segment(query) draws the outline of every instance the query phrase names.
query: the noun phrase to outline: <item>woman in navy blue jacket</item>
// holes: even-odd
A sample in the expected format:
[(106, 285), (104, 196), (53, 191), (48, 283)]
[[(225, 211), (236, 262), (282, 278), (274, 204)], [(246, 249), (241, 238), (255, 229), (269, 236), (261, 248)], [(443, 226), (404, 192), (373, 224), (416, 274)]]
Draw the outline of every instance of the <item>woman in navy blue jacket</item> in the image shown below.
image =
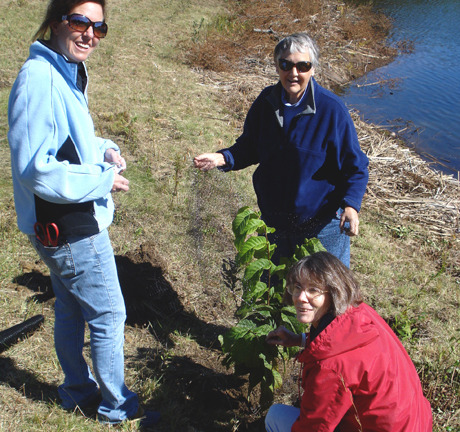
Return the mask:
[(254, 164), (259, 164), (252, 178), (262, 216), (267, 225), (277, 228), (272, 240), (278, 246), (273, 259), (292, 255), (296, 245), (303, 243), (305, 238), (317, 237), (326, 249), (349, 266), (350, 254), (350, 237), (358, 234), (359, 219), (358, 214), (368, 181), (368, 159), (360, 148), (354, 124), (346, 107), (336, 95), (320, 86), (313, 77), (318, 64), (318, 49), (314, 41), (305, 33), (298, 33), (287, 37), (278, 43), (274, 52), (275, 65), (279, 76), (279, 83), (264, 89), (249, 110), (242, 134), (231, 147), (214, 153), (206, 153), (195, 157), (194, 164), (199, 170), (206, 171), (216, 167), (224, 171), (239, 170)]

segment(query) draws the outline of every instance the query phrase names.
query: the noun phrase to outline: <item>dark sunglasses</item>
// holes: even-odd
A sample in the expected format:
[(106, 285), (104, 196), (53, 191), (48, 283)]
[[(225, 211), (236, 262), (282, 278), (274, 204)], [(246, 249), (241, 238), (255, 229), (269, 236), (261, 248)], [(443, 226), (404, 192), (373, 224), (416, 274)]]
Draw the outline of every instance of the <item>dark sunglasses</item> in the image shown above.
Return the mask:
[(293, 69), (293, 67), (297, 67), (296, 68), (299, 73), (305, 73), (309, 71), (312, 67), (312, 63), (310, 62), (305, 62), (303, 61), (295, 63), (285, 59), (279, 59), (278, 62), (279, 68), (284, 71), (289, 71)]
[(107, 24), (103, 21), (94, 22), (85, 16), (80, 14), (71, 14), (62, 16), (62, 21), (67, 20), (69, 27), (76, 31), (83, 33), (87, 31), (90, 26), (94, 27), (93, 28), (94, 35), (99, 38), (104, 38), (107, 34), (108, 28)]

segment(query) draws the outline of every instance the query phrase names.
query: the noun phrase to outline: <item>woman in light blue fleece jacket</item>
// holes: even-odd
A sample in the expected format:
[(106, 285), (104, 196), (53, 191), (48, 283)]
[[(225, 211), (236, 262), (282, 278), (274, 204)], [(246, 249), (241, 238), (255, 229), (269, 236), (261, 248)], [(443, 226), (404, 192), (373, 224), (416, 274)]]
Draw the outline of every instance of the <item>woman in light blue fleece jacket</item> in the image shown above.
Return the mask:
[[(124, 383), (124, 360), (123, 347), (126, 312), (117, 274), (113, 252), (107, 230), (112, 221), (114, 207), (110, 192), (129, 190), (128, 180), (120, 174), (127, 167), (116, 144), (109, 140), (96, 137), (92, 120), (88, 111), (87, 90), (88, 79), (84, 62), (106, 34), (105, 11), (105, 0), (84, 1), (78, 0), (51, 0), (44, 20), (30, 49), (30, 55), (20, 71), (10, 94), (8, 114), (9, 126), (8, 138), (10, 147), (15, 201), (19, 229), (29, 236), (31, 242), (50, 270), (52, 285), (56, 296), (55, 309), (55, 348), (66, 379), (59, 389), (62, 405), (67, 410), (98, 408), (98, 418), (100, 422), (115, 424), (128, 419), (143, 417), (144, 426), (158, 421), (158, 412), (140, 412), (137, 395), (129, 390)], [(82, 355), (85, 322), (89, 324), (94, 378)]]

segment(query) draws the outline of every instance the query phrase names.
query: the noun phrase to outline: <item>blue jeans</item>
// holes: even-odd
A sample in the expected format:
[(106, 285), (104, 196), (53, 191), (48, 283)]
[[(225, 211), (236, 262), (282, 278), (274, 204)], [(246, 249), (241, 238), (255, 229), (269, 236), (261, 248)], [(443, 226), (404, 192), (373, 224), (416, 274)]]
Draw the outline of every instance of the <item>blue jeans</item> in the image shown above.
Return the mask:
[[(73, 409), (78, 405), (82, 406), (100, 390), (103, 398), (97, 412), (106, 417), (108, 422), (117, 423), (135, 414), (138, 408), (138, 399), (136, 394), (128, 390), (124, 382), (124, 326), (126, 314), (124, 301), (119, 283), (113, 251), (107, 229), (98, 234), (90, 237), (71, 238), (60, 247), (45, 247), (33, 236), (29, 236), (31, 242), (50, 271), (53, 289), (56, 296), (55, 307), (55, 349), (65, 377), (64, 383), (58, 388), (64, 409)], [(82, 355), (84, 341), (85, 321), (89, 325), (91, 353), (95, 378), (92, 374)]]
[(267, 413), (265, 420), (265, 427), (267, 432), (291, 432), (292, 426), (299, 416), (300, 414), (300, 409), (292, 406), (279, 404), (272, 405)]
[[(295, 421), (299, 418), (300, 414), (300, 409), (289, 405), (279, 404), (272, 405), (267, 413), (265, 420), (265, 427), (267, 432), (291, 432), (291, 429)], [(340, 432), (340, 426), (337, 426), (334, 430), (334, 432)], [(306, 429), (305, 432), (309, 432)]]
[[(343, 262), (348, 268), (350, 265), (350, 239), (348, 235), (340, 232), (340, 219), (342, 212), (340, 209), (335, 216), (331, 218), (312, 221), (311, 223), (307, 223), (291, 231), (285, 231), (281, 230), (269, 235), (269, 240), (277, 245), (271, 260), (278, 264), (280, 257), (291, 257), (293, 254), (297, 245), (303, 244), (305, 239), (316, 238), (320, 240), (325, 249)], [(346, 222), (345, 227), (348, 227)]]

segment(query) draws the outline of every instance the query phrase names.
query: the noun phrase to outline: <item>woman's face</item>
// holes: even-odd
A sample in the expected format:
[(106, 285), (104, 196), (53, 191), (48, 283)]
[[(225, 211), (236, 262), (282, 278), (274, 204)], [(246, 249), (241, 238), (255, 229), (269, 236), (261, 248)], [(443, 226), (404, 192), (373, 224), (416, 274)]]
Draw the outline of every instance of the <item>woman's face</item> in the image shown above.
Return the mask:
[[(100, 38), (94, 36), (93, 27), (91, 26), (83, 33), (72, 29), (68, 24), (67, 20), (58, 23), (54, 23), (50, 26), (52, 31), (51, 44), (53, 49), (66, 56), (69, 61), (77, 63), (86, 60), (99, 43)], [(71, 10), (68, 15), (76, 13), (83, 15), (94, 22), (103, 21), (104, 17), (102, 6), (100, 4), (92, 2), (87, 2), (78, 5)]]
[[(308, 85), (310, 79), (314, 74), (314, 68), (312, 68), (307, 72), (299, 72), (295, 66), (289, 71), (283, 71), (276, 63), (276, 69), (279, 75), (280, 81), (283, 87), (287, 93), (289, 98), (289, 103), (294, 104), (299, 101)], [(281, 54), (280, 59), (284, 59), (293, 63), (304, 62), (309, 62), (310, 58), (309, 54), (300, 52), (292, 53), (285, 51)]]
[(330, 309), (332, 303), (330, 294), (323, 290), (317, 290), (304, 281), (300, 286), (301, 289), (292, 295), (293, 303), (295, 307), (298, 321), (306, 324), (310, 323), (316, 328), (320, 320)]

